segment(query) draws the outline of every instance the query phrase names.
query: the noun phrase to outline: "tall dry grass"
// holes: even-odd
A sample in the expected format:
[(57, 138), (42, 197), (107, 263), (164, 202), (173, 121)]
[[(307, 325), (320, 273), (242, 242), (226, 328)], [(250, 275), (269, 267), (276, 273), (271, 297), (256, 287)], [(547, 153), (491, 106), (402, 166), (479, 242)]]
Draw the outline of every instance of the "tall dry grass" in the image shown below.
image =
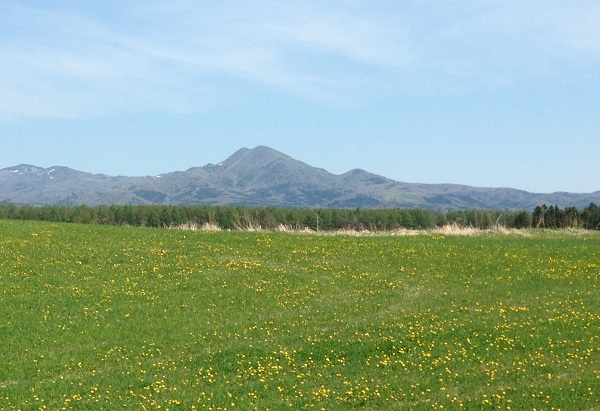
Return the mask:
[(170, 225), (165, 228), (172, 229), (184, 230), (195, 231), (220, 231), (222, 230), (220, 226), (214, 223), (207, 222), (200, 224), (193, 221), (189, 221), (184, 223), (176, 225)]
[[(239, 224), (235, 226), (235, 231), (261, 232), (283, 232), (297, 234), (302, 234), (328, 236), (338, 235), (349, 236), (387, 236), (385, 235), (400, 236), (438, 235), (451, 236), (475, 236), (491, 234), (508, 235), (529, 237), (534, 235), (535, 233), (543, 235), (564, 234), (577, 237), (584, 237), (596, 234), (597, 233), (589, 230), (579, 229), (546, 230), (542, 229), (526, 229), (508, 228), (502, 225), (497, 224), (490, 228), (485, 229), (481, 229), (470, 226), (462, 226), (455, 223), (429, 229), (415, 229), (401, 228), (391, 231), (378, 231), (345, 229), (333, 230), (322, 230), (316, 231), (308, 227), (292, 227), (282, 224), (272, 229), (265, 229), (259, 225), (246, 222), (245, 224)], [(167, 226), (164, 228), (182, 230), (214, 232), (223, 230), (218, 224), (210, 222), (200, 223), (189, 221), (181, 224)]]

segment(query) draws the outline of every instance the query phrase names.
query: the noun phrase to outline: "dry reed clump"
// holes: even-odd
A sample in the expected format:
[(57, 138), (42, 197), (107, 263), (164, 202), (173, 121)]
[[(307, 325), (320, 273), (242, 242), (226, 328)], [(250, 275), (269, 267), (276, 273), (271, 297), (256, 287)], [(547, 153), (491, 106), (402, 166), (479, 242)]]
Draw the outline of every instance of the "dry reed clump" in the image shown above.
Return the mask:
[(453, 224), (448, 224), (441, 227), (437, 227), (429, 231), (433, 234), (445, 235), (464, 236), (470, 236), (479, 235), (482, 231), (482, 230), (475, 228), (471, 226), (461, 226), (455, 223), (451, 223)]
[(452, 223), (429, 231), (430, 233), (442, 235), (455, 236), (475, 236), (483, 234), (490, 233), (505, 235), (512, 235), (529, 236), (531, 235), (530, 231), (525, 229), (509, 228), (499, 224), (496, 224), (489, 228), (485, 229), (476, 228), (471, 226), (461, 226), (455, 223)]
[(508, 228), (502, 225), (496, 225), (486, 231), (491, 232), (507, 235), (519, 235), (524, 237), (528, 237), (531, 236), (531, 232), (529, 230), (525, 229), (512, 228)]
[(374, 233), (366, 229), (360, 230), (350, 229), (345, 228), (337, 230), (331, 232), (331, 234), (335, 235), (356, 236), (362, 236), (373, 235)]
[(256, 224), (250, 221), (247, 221), (249, 222), (234, 224), (235, 230), (239, 231), (258, 232), (265, 231), (261, 225), (260, 224)]
[(406, 228), (399, 228), (391, 232), (392, 235), (401, 236), (415, 236), (420, 235), (425, 233), (425, 231), (423, 230), (412, 229)]
[(221, 227), (214, 223), (209, 222), (205, 222), (201, 224), (193, 221), (189, 221), (184, 223), (176, 225), (171, 225), (166, 228), (173, 229), (185, 230), (196, 231), (221, 231)]
[(282, 232), (292, 233), (309, 234), (313, 234), (316, 232), (308, 227), (292, 227), (280, 223), (273, 231)]
[(393, 235), (404, 236), (429, 235), (460, 236), (476, 236), (488, 233), (492, 233), (506, 235), (510, 235), (531, 236), (531, 232), (525, 229), (509, 228), (502, 225), (494, 225), (493, 227), (485, 229), (477, 228), (470, 226), (462, 226), (456, 223), (453, 223), (431, 229), (413, 229), (401, 228), (392, 232)]

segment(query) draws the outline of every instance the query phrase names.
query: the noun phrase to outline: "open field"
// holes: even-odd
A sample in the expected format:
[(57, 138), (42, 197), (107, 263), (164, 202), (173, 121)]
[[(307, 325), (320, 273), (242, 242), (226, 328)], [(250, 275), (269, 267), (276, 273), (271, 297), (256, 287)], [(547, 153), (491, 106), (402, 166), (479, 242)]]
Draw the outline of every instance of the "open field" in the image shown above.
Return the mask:
[(600, 409), (600, 235), (596, 233), (557, 233), (542, 231), (527, 236), (486, 233), (474, 236), (456, 236), (433, 233), (408, 236), (322, 236), (275, 232), (206, 232), (0, 220), (0, 410), (134, 409), (191, 410), (372, 409), (442, 409), (587, 410)]

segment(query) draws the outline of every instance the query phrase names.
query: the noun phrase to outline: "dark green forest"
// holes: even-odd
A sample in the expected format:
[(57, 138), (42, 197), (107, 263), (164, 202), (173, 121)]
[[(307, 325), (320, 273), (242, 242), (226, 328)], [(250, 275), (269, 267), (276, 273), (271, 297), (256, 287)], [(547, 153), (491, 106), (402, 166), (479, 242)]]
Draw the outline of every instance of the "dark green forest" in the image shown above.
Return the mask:
[(411, 229), (428, 229), (449, 224), (484, 229), (500, 226), (508, 228), (547, 228), (554, 229), (569, 228), (600, 229), (600, 207), (592, 203), (584, 209), (577, 209), (573, 207), (561, 208), (557, 206), (538, 206), (533, 210), (507, 211), (473, 210), (442, 212), (429, 209), (306, 209), (263, 207), (221, 206), (134, 205), (90, 206), (76, 206), (72, 207), (51, 205), (42, 207), (7, 205), (0, 205), (0, 219), (13, 219), (79, 223), (141, 226), (154, 227), (172, 227), (187, 223), (216, 225), (225, 230), (239, 230), (252, 228), (269, 230), (284, 226), (290, 229), (333, 230), (350, 230), (389, 231), (402, 228)]

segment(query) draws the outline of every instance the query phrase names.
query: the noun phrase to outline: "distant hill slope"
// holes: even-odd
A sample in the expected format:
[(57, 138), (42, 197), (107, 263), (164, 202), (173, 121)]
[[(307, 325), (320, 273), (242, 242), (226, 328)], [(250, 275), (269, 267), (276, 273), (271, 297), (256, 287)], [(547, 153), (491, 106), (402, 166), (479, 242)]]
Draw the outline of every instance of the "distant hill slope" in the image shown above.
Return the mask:
[(472, 209), (531, 209), (542, 204), (584, 208), (592, 202), (600, 205), (600, 191), (587, 194), (562, 193), (538, 194), (507, 188), (481, 188), (461, 185), (441, 184), (415, 184), (399, 182), (358, 169), (339, 175), (332, 174), (323, 169), (313, 167), (270, 148), (261, 146), (252, 149), (242, 148), (222, 162), (151, 177), (129, 177), (87, 173), (60, 166), (44, 168), (24, 164), (0, 169), (0, 203), (43, 205), (76, 205), (127, 204), (234, 205), (315, 208), (430, 208), (442, 211)]

